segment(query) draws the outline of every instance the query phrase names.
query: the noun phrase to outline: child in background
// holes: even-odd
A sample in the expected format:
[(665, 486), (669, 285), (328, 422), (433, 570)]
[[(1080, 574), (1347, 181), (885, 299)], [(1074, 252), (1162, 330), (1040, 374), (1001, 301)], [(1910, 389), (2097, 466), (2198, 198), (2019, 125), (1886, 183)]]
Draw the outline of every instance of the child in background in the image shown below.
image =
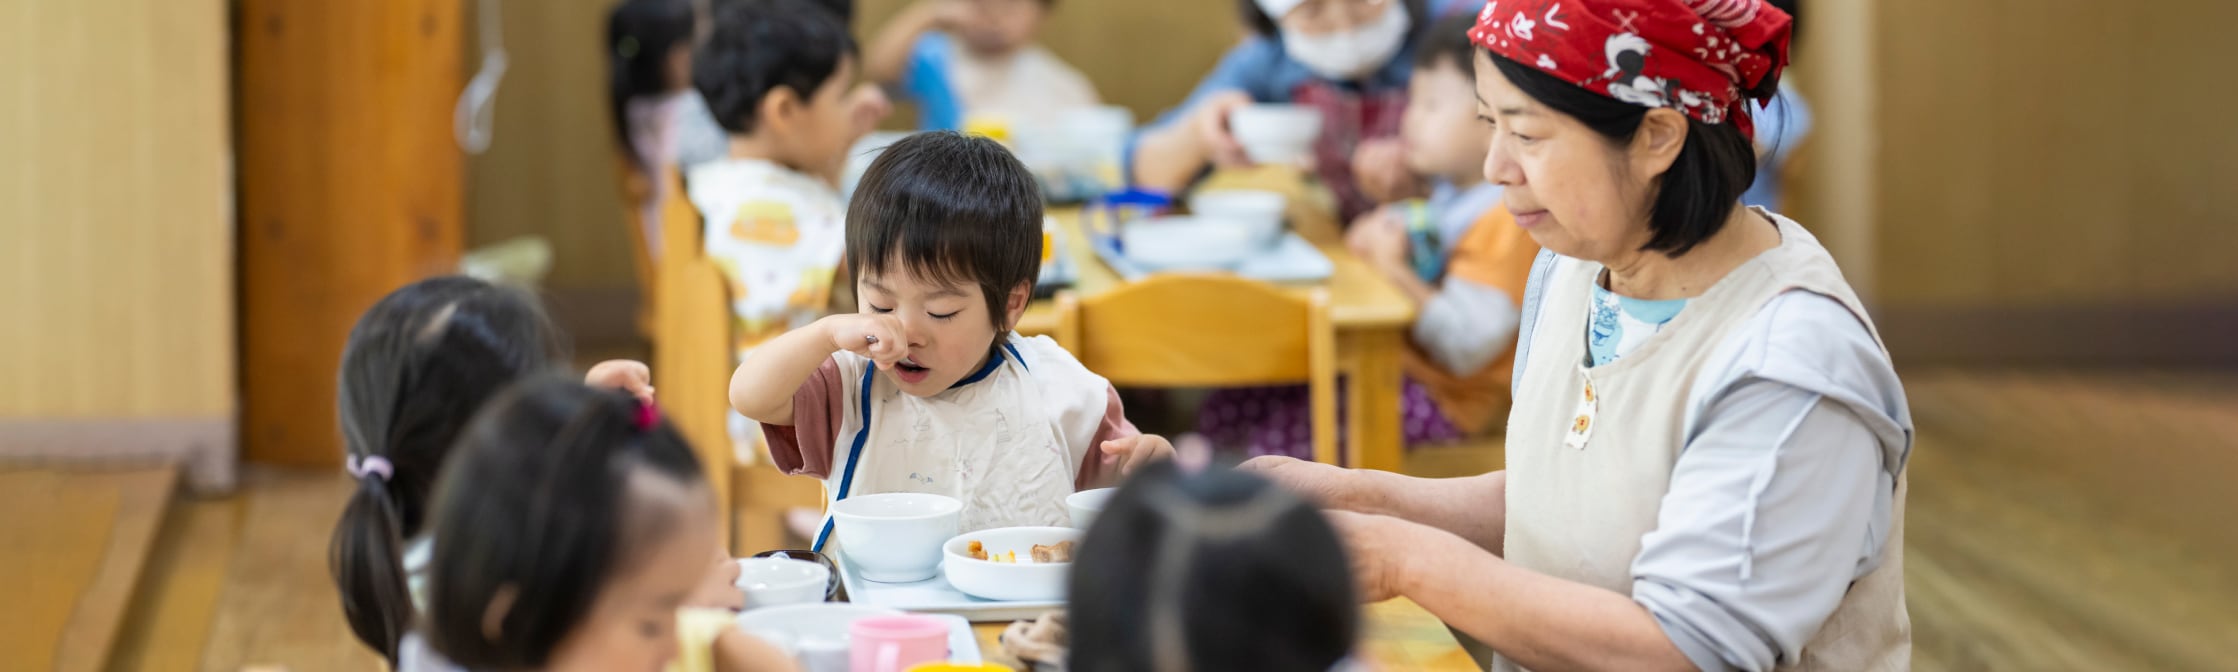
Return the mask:
[(987, 118), (1013, 124), (1051, 121), (1064, 112), (1099, 105), (1098, 95), (1088, 79), (1034, 41), (1056, 0), (917, 0), (884, 27), (867, 49), (866, 72), (870, 79), (899, 91), (919, 106), (922, 129), (956, 131), (975, 119)]
[[(857, 72), (853, 44), (843, 26), (823, 8), (796, 0), (755, 0), (726, 3), (717, 9), (713, 35), (697, 56), (695, 77), (712, 110), (731, 135), (730, 156), (689, 169), (686, 190), (705, 223), (704, 252), (729, 280), (735, 351), (741, 356), (773, 336), (804, 326), (834, 309), (833, 284), (845, 246), (844, 205), (833, 184), (820, 176), (838, 172), (855, 137), (844, 99)], [(731, 429), (744, 455), (752, 453), (753, 425), (734, 416)]]
[(1314, 171), (1338, 197), (1341, 217), (1353, 218), (1375, 205), (1355, 178), (1350, 158), (1363, 142), (1394, 135), (1400, 126), (1415, 39), (1436, 16), (1471, 14), (1484, 3), (1459, 0), (1238, 0), (1251, 36), (1228, 52), (1182, 104), (1144, 128), (1131, 151), (1132, 180), (1147, 188), (1177, 193), (1198, 178), (1209, 165), (1237, 166), (1250, 164), (1228, 124), (1232, 110), (1255, 103), (1288, 103), (1313, 107), (1323, 112), (1322, 132), (1315, 145)]
[[(1043, 210), (1038, 187), (1023, 165), (995, 140), (930, 131), (905, 138), (886, 149), (868, 168), (847, 215), (846, 264), (857, 291), (860, 313), (830, 316), (767, 342), (748, 356), (733, 375), (729, 398), (738, 412), (763, 423), (772, 461), (791, 474), (821, 477), (832, 501), (860, 494), (921, 491), (960, 499), (964, 532), (1012, 525), (1068, 525), (1065, 497), (1147, 460), (1170, 456), (1173, 448), (1161, 437), (1142, 435), (1126, 420), (1115, 390), (1047, 337), (1024, 338), (1011, 331), (1029, 301), (1040, 261)], [(820, 551), (832, 529), (828, 517), (814, 537)]]
[[(697, 90), (688, 90), (678, 133), (677, 161), (680, 165), (688, 167), (728, 157), (730, 151), (729, 133), (716, 120), (705, 99)], [(859, 139), (874, 130), (880, 121), (892, 112), (892, 104), (881, 87), (871, 81), (861, 81), (847, 96), (847, 105), (853, 125), (853, 137)], [(850, 0), (808, 0), (809, 4), (823, 9), (844, 28), (851, 26), (854, 15), (854, 3)], [(760, 1), (756, 0), (692, 0), (700, 5)], [(842, 176), (839, 172), (819, 176), (834, 184), (840, 184)]]
[[(562, 378), (524, 381), (488, 405), (462, 436), (454, 463), (438, 484), (431, 519), (435, 539), (423, 632), (434, 653), (465, 669), (496, 670), (789, 670), (786, 656), (734, 627), (729, 610), (685, 608), (709, 556), (717, 551), (718, 507), (693, 452), (649, 404), (622, 393), (596, 390)], [(400, 670), (427, 670), (426, 660), (410, 656)]]
[[(1509, 386), (1522, 292), (1538, 247), (1499, 205), (1502, 189), (1484, 180), (1483, 169), (1493, 129), (1476, 117), (1473, 47), (1466, 36), (1474, 17), (1453, 17), (1434, 23), (1417, 53), (1401, 135), (1408, 168), (1435, 185), (1430, 199), (1391, 204), (1361, 217), (1347, 233), (1349, 246), (1365, 261), (1421, 306), (1411, 329), (1402, 390), (1403, 438), (1409, 446), (1450, 442), (1499, 429), (1509, 404)], [(1308, 395), (1304, 387), (1226, 389), (1209, 396), (1200, 417), (1203, 432), (1221, 446), (1247, 446), (1253, 455), (1276, 454), (1310, 459)]]
[(660, 212), (666, 193), (660, 171), (675, 164), (681, 111), (691, 89), (691, 51), (697, 19), (691, 0), (625, 0), (613, 7), (607, 18), (607, 46), (610, 112), (620, 147), (642, 185), (638, 203), (643, 240), (649, 253), (656, 258), (660, 251)]
[[(332, 532), (329, 559), (346, 617), (356, 637), (394, 663), (419, 602), (429, 542), (423, 533), (428, 496), (455, 439), (475, 411), (512, 380), (559, 368), (566, 359), (566, 347), (532, 295), (459, 275), (426, 279), (392, 292), (369, 309), (351, 330), (338, 375), (339, 424), (345, 440), (347, 468), (359, 484)], [(588, 383), (625, 389), (650, 401), (649, 371), (642, 363), (616, 360), (599, 363), (587, 376)], [(701, 595), (703, 602), (743, 604), (735, 589), (727, 600), (719, 590)]]
[(1307, 502), (1252, 474), (1223, 470), (1187, 475), (1169, 463), (1149, 466), (1123, 485), (1096, 519), (1079, 550), (1069, 589), (1070, 671), (1115, 672), (1142, 670), (1255, 670), (1273, 672), (1327, 672), (1349, 668), (1346, 659), (1360, 633), (1361, 617), (1345, 550), (1332, 526)]

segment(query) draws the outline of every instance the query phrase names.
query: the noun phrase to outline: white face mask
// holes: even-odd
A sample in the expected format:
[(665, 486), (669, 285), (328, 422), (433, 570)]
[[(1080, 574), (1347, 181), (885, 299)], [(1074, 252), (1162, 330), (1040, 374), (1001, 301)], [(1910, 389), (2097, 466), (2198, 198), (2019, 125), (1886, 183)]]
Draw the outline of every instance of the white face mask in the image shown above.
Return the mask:
[(1369, 24), (1342, 31), (1316, 35), (1306, 35), (1283, 30), (1282, 38), (1287, 55), (1318, 75), (1329, 79), (1343, 81), (1355, 80), (1372, 72), (1396, 55), (1403, 46), (1410, 22), (1402, 2), (1387, 0), (1385, 13)]

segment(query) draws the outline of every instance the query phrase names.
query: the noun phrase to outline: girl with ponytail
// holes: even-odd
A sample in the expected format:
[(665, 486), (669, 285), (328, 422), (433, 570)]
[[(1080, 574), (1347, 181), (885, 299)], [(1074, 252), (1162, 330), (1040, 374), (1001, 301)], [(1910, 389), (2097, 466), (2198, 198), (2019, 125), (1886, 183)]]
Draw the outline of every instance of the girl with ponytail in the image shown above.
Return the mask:
[[(526, 292), (460, 276), (431, 278), (396, 290), (370, 308), (350, 332), (338, 374), (338, 410), (348, 472), (358, 483), (330, 538), (329, 563), (348, 623), (358, 638), (394, 663), (400, 644), (414, 620), (427, 553), (425, 529), (427, 503), (446, 456), (476, 410), (513, 381), (563, 365), (568, 349), (534, 298)], [(649, 372), (642, 363), (616, 360), (599, 364), (587, 377), (595, 384), (622, 388), (650, 400)]]

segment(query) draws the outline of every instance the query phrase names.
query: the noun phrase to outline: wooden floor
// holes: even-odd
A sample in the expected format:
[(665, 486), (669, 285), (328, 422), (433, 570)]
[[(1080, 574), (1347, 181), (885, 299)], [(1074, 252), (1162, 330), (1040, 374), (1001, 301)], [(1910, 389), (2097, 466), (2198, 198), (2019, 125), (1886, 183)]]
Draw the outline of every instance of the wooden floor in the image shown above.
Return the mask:
[[(1913, 461), (1906, 564), (1917, 668), (1924, 670), (2212, 670), (2238, 667), (2238, 475), (2238, 375), (2065, 374), (1911, 371), (1905, 377), (1920, 431)], [(295, 670), (370, 670), (378, 663), (348, 635), (325, 573), (325, 540), (350, 486), (339, 474), (251, 470), (242, 494), (218, 500), (178, 499), (170, 507), (118, 635), (110, 670), (232, 670), (274, 664)], [(1501, 457), (1497, 444), (1420, 450), (1410, 456), (1408, 470), (1425, 475), (1461, 475), (1498, 467)], [(10, 645), (0, 651), (0, 669), (46, 669), (47, 656)], [(32, 585), (34, 599), (57, 599), (45, 585), (70, 583), (77, 568), (55, 566)], [(11, 539), (0, 553), (0, 569), (34, 566), (17, 557), (29, 549)], [(0, 502), (18, 502), (20, 484), (0, 478)], [(43, 509), (85, 506), (72, 497), (57, 497)], [(10, 627), (0, 629), (10, 644), (27, 637)], [(45, 535), (72, 533), (47, 524)]]

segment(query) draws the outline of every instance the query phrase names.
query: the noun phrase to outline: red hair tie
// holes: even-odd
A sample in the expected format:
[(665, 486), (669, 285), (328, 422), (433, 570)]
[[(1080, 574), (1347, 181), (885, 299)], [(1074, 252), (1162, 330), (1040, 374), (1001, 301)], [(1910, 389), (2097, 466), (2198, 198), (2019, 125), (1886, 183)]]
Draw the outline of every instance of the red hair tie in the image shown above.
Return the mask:
[(640, 404), (635, 417), (635, 427), (642, 432), (649, 432), (660, 422), (660, 412), (654, 403), (647, 401)]

